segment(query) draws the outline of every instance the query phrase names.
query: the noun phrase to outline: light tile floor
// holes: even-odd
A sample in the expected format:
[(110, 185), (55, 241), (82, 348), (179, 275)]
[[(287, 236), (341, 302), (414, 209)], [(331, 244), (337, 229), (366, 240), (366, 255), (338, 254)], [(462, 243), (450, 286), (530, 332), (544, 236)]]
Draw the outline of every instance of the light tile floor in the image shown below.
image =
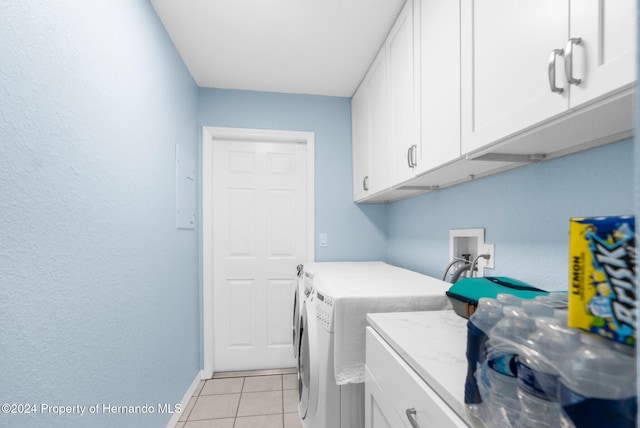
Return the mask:
[(303, 428), (298, 415), (297, 400), (297, 373), (263, 375), (264, 372), (246, 372), (237, 377), (217, 377), (201, 382), (180, 418), (175, 428)]

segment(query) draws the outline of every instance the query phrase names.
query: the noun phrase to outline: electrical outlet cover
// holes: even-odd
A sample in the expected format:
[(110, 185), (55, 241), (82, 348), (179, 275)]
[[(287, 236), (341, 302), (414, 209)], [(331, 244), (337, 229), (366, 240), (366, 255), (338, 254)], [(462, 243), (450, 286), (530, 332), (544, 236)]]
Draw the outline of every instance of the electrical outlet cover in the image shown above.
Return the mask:
[(485, 268), (490, 269), (495, 269), (495, 245), (493, 244), (485, 244), (484, 247), (484, 253), (489, 254), (490, 256), (489, 260), (485, 260)]

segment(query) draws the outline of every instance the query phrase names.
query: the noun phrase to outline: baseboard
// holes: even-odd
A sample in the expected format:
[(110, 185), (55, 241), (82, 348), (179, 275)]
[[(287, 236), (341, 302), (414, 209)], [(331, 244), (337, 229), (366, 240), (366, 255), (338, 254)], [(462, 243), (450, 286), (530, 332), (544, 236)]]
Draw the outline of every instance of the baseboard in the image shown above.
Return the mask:
[(230, 378), (239, 377), (244, 377), (265, 376), (272, 375), (293, 374), (297, 374), (297, 368), (286, 368), (284, 369), (269, 369), (257, 370), (237, 371), (217, 372), (213, 374), (212, 379)]
[[(196, 375), (196, 376), (183, 397), (180, 403), (181, 409), (185, 411), (189, 402), (191, 398), (194, 394), (201, 380), (204, 379), (204, 373), (201, 369)], [(180, 413), (174, 413), (172, 417), (169, 421), (166, 427), (169, 428), (174, 428), (177, 424), (182, 415), (182, 412)]]

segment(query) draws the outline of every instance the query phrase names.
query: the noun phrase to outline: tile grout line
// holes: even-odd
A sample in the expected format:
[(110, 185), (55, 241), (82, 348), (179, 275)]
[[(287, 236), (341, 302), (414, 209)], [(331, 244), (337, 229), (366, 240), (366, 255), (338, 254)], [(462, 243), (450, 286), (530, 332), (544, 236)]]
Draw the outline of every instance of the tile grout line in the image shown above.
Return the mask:
[[(279, 390), (281, 394), (281, 406), (280, 413), (281, 419), (280, 427), (284, 428), (285, 424), (285, 399), (284, 376), (291, 373), (281, 373), (276, 375), (279, 382)], [(239, 407), (242, 401), (242, 399), (245, 393), (249, 393), (246, 389), (247, 376), (237, 376), (237, 378), (241, 378), (242, 380), (239, 397), (233, 419), (233, 427), (239, 426), (237, 424), (239, 416)], [(207, 380), (203, 380), (202, 388), (199, 388), (197, 395), (193, 395), (194, 404), (186, 416), (186, 420), (182, 421), (185, 425), (190, 421), (190, 417), (196, 407), (196, 405), (203, 396), (203, 392), (206, 386)], [(212, 394), (215, 395), (220, 395), (231, 394), (231, 391), (220, 394)], [(254, 391), (257, 392), (268, 392), (268, 389), (264, 391)], [(265, 413), (264, 416), (267, 416), (273, 413)], [(264, 415), (255, 415), (254, 416), (259, 417)], [(202, 421), (209, 420), (206, 419)]]
[[(200, 396), (200, 392), (199, 392), (197, 397), (195, 397), (195, 401), (194, 401), (193, 405), (186, 416), (186, 418), (184, 422), (186, 426), (186, 422), (190, 419), (189, 418), (195, 407), (198, 401)], [(192, 398), (194, 398), (193, 395)]]
[[(197, 395), (194, 395), (190, 398), (195, 398), (193, 405), (186, 416), (184, 422), (185, 426), (187, 422), (196, 405), (200, 395), (201, 390), (200, 388)], [(203, 382), (203, 386), (204, 388), (204, 384)]]
[(236, 413), (234, 418), (233, 427), (235, 428), (238, 417), (240, 403), (241, 403), (244, 392), (244, 389), (246, 381), (246, 377), (243, 377), (242, 380), (242, 385), (239, 398), (238, 404), (236, 409)]

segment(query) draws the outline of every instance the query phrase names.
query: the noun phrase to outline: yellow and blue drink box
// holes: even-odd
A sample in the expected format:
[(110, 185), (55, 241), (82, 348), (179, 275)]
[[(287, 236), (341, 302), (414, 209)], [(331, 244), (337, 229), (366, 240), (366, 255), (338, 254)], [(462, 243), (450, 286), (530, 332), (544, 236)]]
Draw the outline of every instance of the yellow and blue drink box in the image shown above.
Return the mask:
[(569, 327), (576, 327), (628, 345), (635, 345), (636, 335), (636, 267), (635, 222), (633, 216), (571, 218), (570, 225), (569, 293)]

